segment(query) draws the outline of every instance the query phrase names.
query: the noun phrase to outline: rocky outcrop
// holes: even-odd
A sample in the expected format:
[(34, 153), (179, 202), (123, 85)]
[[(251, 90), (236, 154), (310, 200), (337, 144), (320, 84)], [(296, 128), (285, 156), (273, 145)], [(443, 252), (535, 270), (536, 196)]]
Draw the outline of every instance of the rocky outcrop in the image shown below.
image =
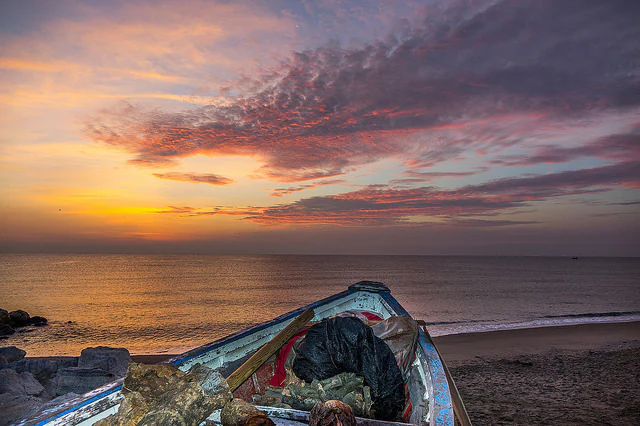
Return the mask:
[(95, 368), (100, 369), (117, 376), (122, 377), (126, 374), (128, 366), (131, 361), (131, 358), (128, 350), (124, 348), (113, 348), (100, 346), (98, 347), (86, 348), (81, 353), (78, 363), (78, 368)]
[(37, 411), (42, 406), (42, 400), (36, 397), (27, 395), (9, 392), (0, 394), (0, 425), (8, 425)]
[[(39, 359), (24, 359), (25, 352), (15, 347), (0, 348), (0, 358), (6, 361), (0, 364), (0, 426), (34, 414), (48, 406), (53, 407), (69, 398), (92, 390), (123, 376), (131, 359), (127, 349), (102, 347), (84, 349), (80, 357), (66, 357)], [(8, 356), (13, 362), (6, 362)]]
[(186, 374), (174, 366), (167, 364), (153, 365), (131, 364), (124, 382), (123, 389), (126, 398), (121, 404), (117, 414), (107, 417), (96, 425), (101, 426), (117, 426), (134, 425), (143, 426), (158, 425), (200, 425), (212, 411), (224, 407), (233, 397), (224, 378), (218, 373), (199, 364)]
[(0, 338), (6, 338), (11, 335), (15, 333), (15, 331), (13, 327), (12, 327), (8, 324), (2, 324), (4, 325), (0, 325)]
[(56, 390), (58, 370), (70, 367), (76, 367), (78, 363), (78, 357), (62, 357), (54, 359), (24, 359), (9, 364), (5, 366), (19, 373), (27, 372), (32, 374), (45, 388), (45, 393), (41, 396), (46, 400), (57, 396)]
[(0, 348), (0, 356), (4, 357), (8, 363), (12, 363), (23, 359), (26, 354), (26, 351), (20, 349), (14, 346), (10, 346), (8, 347), (4, 347)]
[(15, 333), (15, 329), (28, 326), (43, 326), (48, 324), (48, 320), (44, 317), (38, 316), (31, 317), (25, 310), (17, 310), (9, 312), (3, 309), (0, 309), (0, 339), (5, 339), (9, 336)]
[(18, 373), (27, 372), (33, 374), (36, 379), (41, 382), (47, 381), (55, 376), (59, 369), (70, 367), (77, 367), (78, 363), (78, 357), (59, 357), (54, 359), (50, 358), (37, 358), (31, 359), (27, 358), (16, 361), (9, 364), (5, 367), (12, 369)]
[(29, 325), (30, 315), (25, 311), (21, 310), (17, 310), (9, 313), (10, 320), (10, 324), (14, 327), (21, 327)]
[(42, 394), (44, 390), (44, 388), (35, 378), (32, 374), (25, 372), (19, 374), (10, 369), (0, 370), (0, 393), (14, 393), (24, 395), (38, 396)]
[(55, 395), (60, 396), (70, 392), (82, 394), (99, 387), (116, 379), (118, 376), (98, 368), (89, 368), (69, 367), (60, 370), (56, 376), (55, 387)]
[(131, 363), (124, 379), (123, 392), (126, 396), (128, 392), (137, 392), (143, 397), (148, 400), (154, 400), (168, 391), (185, 376), (184, 372), (170, 364), (147, 365), (143, 364)]
[(38, 327), (43, 326), (48, 324), (48, 320), (45, 318), (41, 316), (32, 316), (29, 321), (29, 325), (37, 326)]
[(3, 309), (0, 309), (0, 325), (8, 325), (10, 321), (9, 312)]

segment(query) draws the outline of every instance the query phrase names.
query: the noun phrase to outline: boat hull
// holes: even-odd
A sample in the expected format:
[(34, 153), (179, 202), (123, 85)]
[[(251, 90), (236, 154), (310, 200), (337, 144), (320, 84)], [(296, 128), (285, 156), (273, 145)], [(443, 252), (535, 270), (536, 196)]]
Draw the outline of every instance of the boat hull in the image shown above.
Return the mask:
[[(266, 343), (304, 311), (311, 307), (315, 313), (313, 320), (318, 321), (348, 310), (366, 311), (374, 313), (384, 319), (394, 316), (411, 316), (391, 294), (388, 288), (382, 283), (364, 281), (350, 286), (347, 290), (285, 314), (272, 320), (252, 327), (199, 347), (166, 361), (185, 371), (197, 364), (201, 364), (213, 369), (219, 369), (226, 376), (245, 359)], [(413, 386), (409, 388), (414, 412), (411, 419), (412, 423), (448, 426), (454, 424), (454, 414), (449, 387), (443, 364), (433, 343), (425, 330), (420, 330), (415, 359), (410, 370)], [(19, 425), (73, 425), (88, 426), (109, 415), (116, 413), (123, 396), (121, 392), (123, 378), (59, 406), (46, 410), (31, 418), (22, 421)], [(220, 413), (214, 412), (210, 419), (216, 421)], [(284, 423), (291, 424), (292, 418)], [(274, 416), (274, 420), (284, 417)]]

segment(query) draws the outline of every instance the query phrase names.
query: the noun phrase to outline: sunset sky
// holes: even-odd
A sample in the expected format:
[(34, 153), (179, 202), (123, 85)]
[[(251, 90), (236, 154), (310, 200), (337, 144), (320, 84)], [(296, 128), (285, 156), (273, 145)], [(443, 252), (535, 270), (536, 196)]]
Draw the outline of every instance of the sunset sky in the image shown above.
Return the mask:
[(548, 255), (640, 256), (640, 0), (480, 0), (366, 1), (332, 0), (197, 1), (1, 0), (0, 9), (0, 252), (94, 252)]

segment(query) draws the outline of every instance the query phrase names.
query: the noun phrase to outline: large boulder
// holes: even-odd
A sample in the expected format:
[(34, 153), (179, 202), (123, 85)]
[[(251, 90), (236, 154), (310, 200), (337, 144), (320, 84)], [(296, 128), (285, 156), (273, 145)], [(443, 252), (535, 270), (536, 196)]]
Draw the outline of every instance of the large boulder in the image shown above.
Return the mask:
[(131, 363), (123, 384), (124, 401), (120, 405), (119, 412), (100, 421), (99, 426), (127, 426), (131, 425), (144, 426), (197, 425), (202, 423), (210, 413), (228, 403), (233, 397), (225, 380), (218, 372), (199, 364), (186, 374), (170, 364), (148, 365)]
[(10, 322), (14, 327), (21, 327), (29, 325), (30, 316), (26, 311), (20, 310), (9, 312)]
[(24, 359), (9, 364), (5, 367), (10, 368), (18, 373), (27, 372), (31, 373), (44, 387), (47, 392), (41, 396), (47, 399), (56, 396), (57, 379), (56, 375), (58, 371), (68, 367), (76, 367), (78, 363), (78, 357), (62, 357), (55, 359)]
[(13, 423), (18, 420), (22, 419), (38, 411), (42, 405), (42, 401), (37, 397), (9, 392), (0, 394), (0, 425), (8, 425)]
[(10, 319), (8, 311), (4, 310), (5, 309), (0, 309), (0, 325), (10, 324)]
[(132, 361), (128, 350), (124, 348), (101, 347), (87, 348), (82, 351), (78, 363), (78, 368), (96, 368), (101, 369), (118, 377), (122, 377), (127, 373), (128, 364)]
[(174, 387), (160, 397), (139, 422), (139, 426), (173, 425), (175, 424), (198, 425), (206, 419), (208, 415), (216, 409), (221, 408), (220, 400), (211, 398), (199, 384), (183, 380)]
[(11, 363), (23, 359), (27, 352), (14, 346), (10, 346), (8, 347), (4, 347), (0, 348), (0, 356), (2, 356), (6, 359), (8, 363)]
[(10, 369), (2, 369), (0, 372), (0, 393), (12, 393), (25, 395), (38, 396), (42, 394), (44, 390), (44, 388), (35, 378), (32, 374), (26, 372), (19, 374)]
[(69, 367), (59, 370), (55, 380), (55, 394), (59, 396), (71, 392), (79, 394), (83, 394), (110, 382), (118, 378), (117, 376), (102, 369), (98, 368), (91, 368)]
[(76, 367), (78, 364), (78, 357), (60, 357), (55, 359), (46, 358), (28, 359), (23, 359), (10, 363), (5, 367), (10, 368), (19, 373), (26, 372), (33, 374), (38, 381), (43, 382), (52, 378), (57, 372), (60, 369), (68, 367)]
[(43, 326), (48, 324), (48, 320), (44, 317), (38, 316), (34, 316), (30, 318), (29, 323), (30, 325), (37, 326)]
[(139, 392), (129, 392), (123, 401), (121, 402), (117, 413), (110, 416), (94, 424), (94, 426), (130, 426), (137, 425), (145, 415), (148, 409), (148, 402)]
[(186, 374), (171, 364), (161, 364), (151, 365), (131, 363), (126, 374), (123, 386), (123, 392), (125, 395), (129, 392), (138, 392), (141, 396), (147, 400), (154, 400), (174, 387)]

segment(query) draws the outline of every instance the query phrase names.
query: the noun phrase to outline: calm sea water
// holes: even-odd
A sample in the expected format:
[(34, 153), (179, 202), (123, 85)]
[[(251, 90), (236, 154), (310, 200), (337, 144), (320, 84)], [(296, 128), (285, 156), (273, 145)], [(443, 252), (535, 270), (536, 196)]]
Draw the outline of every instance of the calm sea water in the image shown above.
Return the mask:
[(640, 320), (640, 259), (599, 258), (477, 257), (400, 256), (271, 256), (163, 255), (0, 255), (0, 307), (9, 310), (21, 309), (50, 319), (50, 326), (32, 329), (0, 342), (1, 346), (16, 345), (26, 350), (30, 356), (57, 355), (77, 355), (84, 347), (102, 345), (126, 347), (133, 353), (178, 353), (287, 312), (345, 289), (350, 284), (364, 279), (386, 282), (395, 296), (414, 317), (426, 320), (433, 335), (523, 327), (592, 322)]

